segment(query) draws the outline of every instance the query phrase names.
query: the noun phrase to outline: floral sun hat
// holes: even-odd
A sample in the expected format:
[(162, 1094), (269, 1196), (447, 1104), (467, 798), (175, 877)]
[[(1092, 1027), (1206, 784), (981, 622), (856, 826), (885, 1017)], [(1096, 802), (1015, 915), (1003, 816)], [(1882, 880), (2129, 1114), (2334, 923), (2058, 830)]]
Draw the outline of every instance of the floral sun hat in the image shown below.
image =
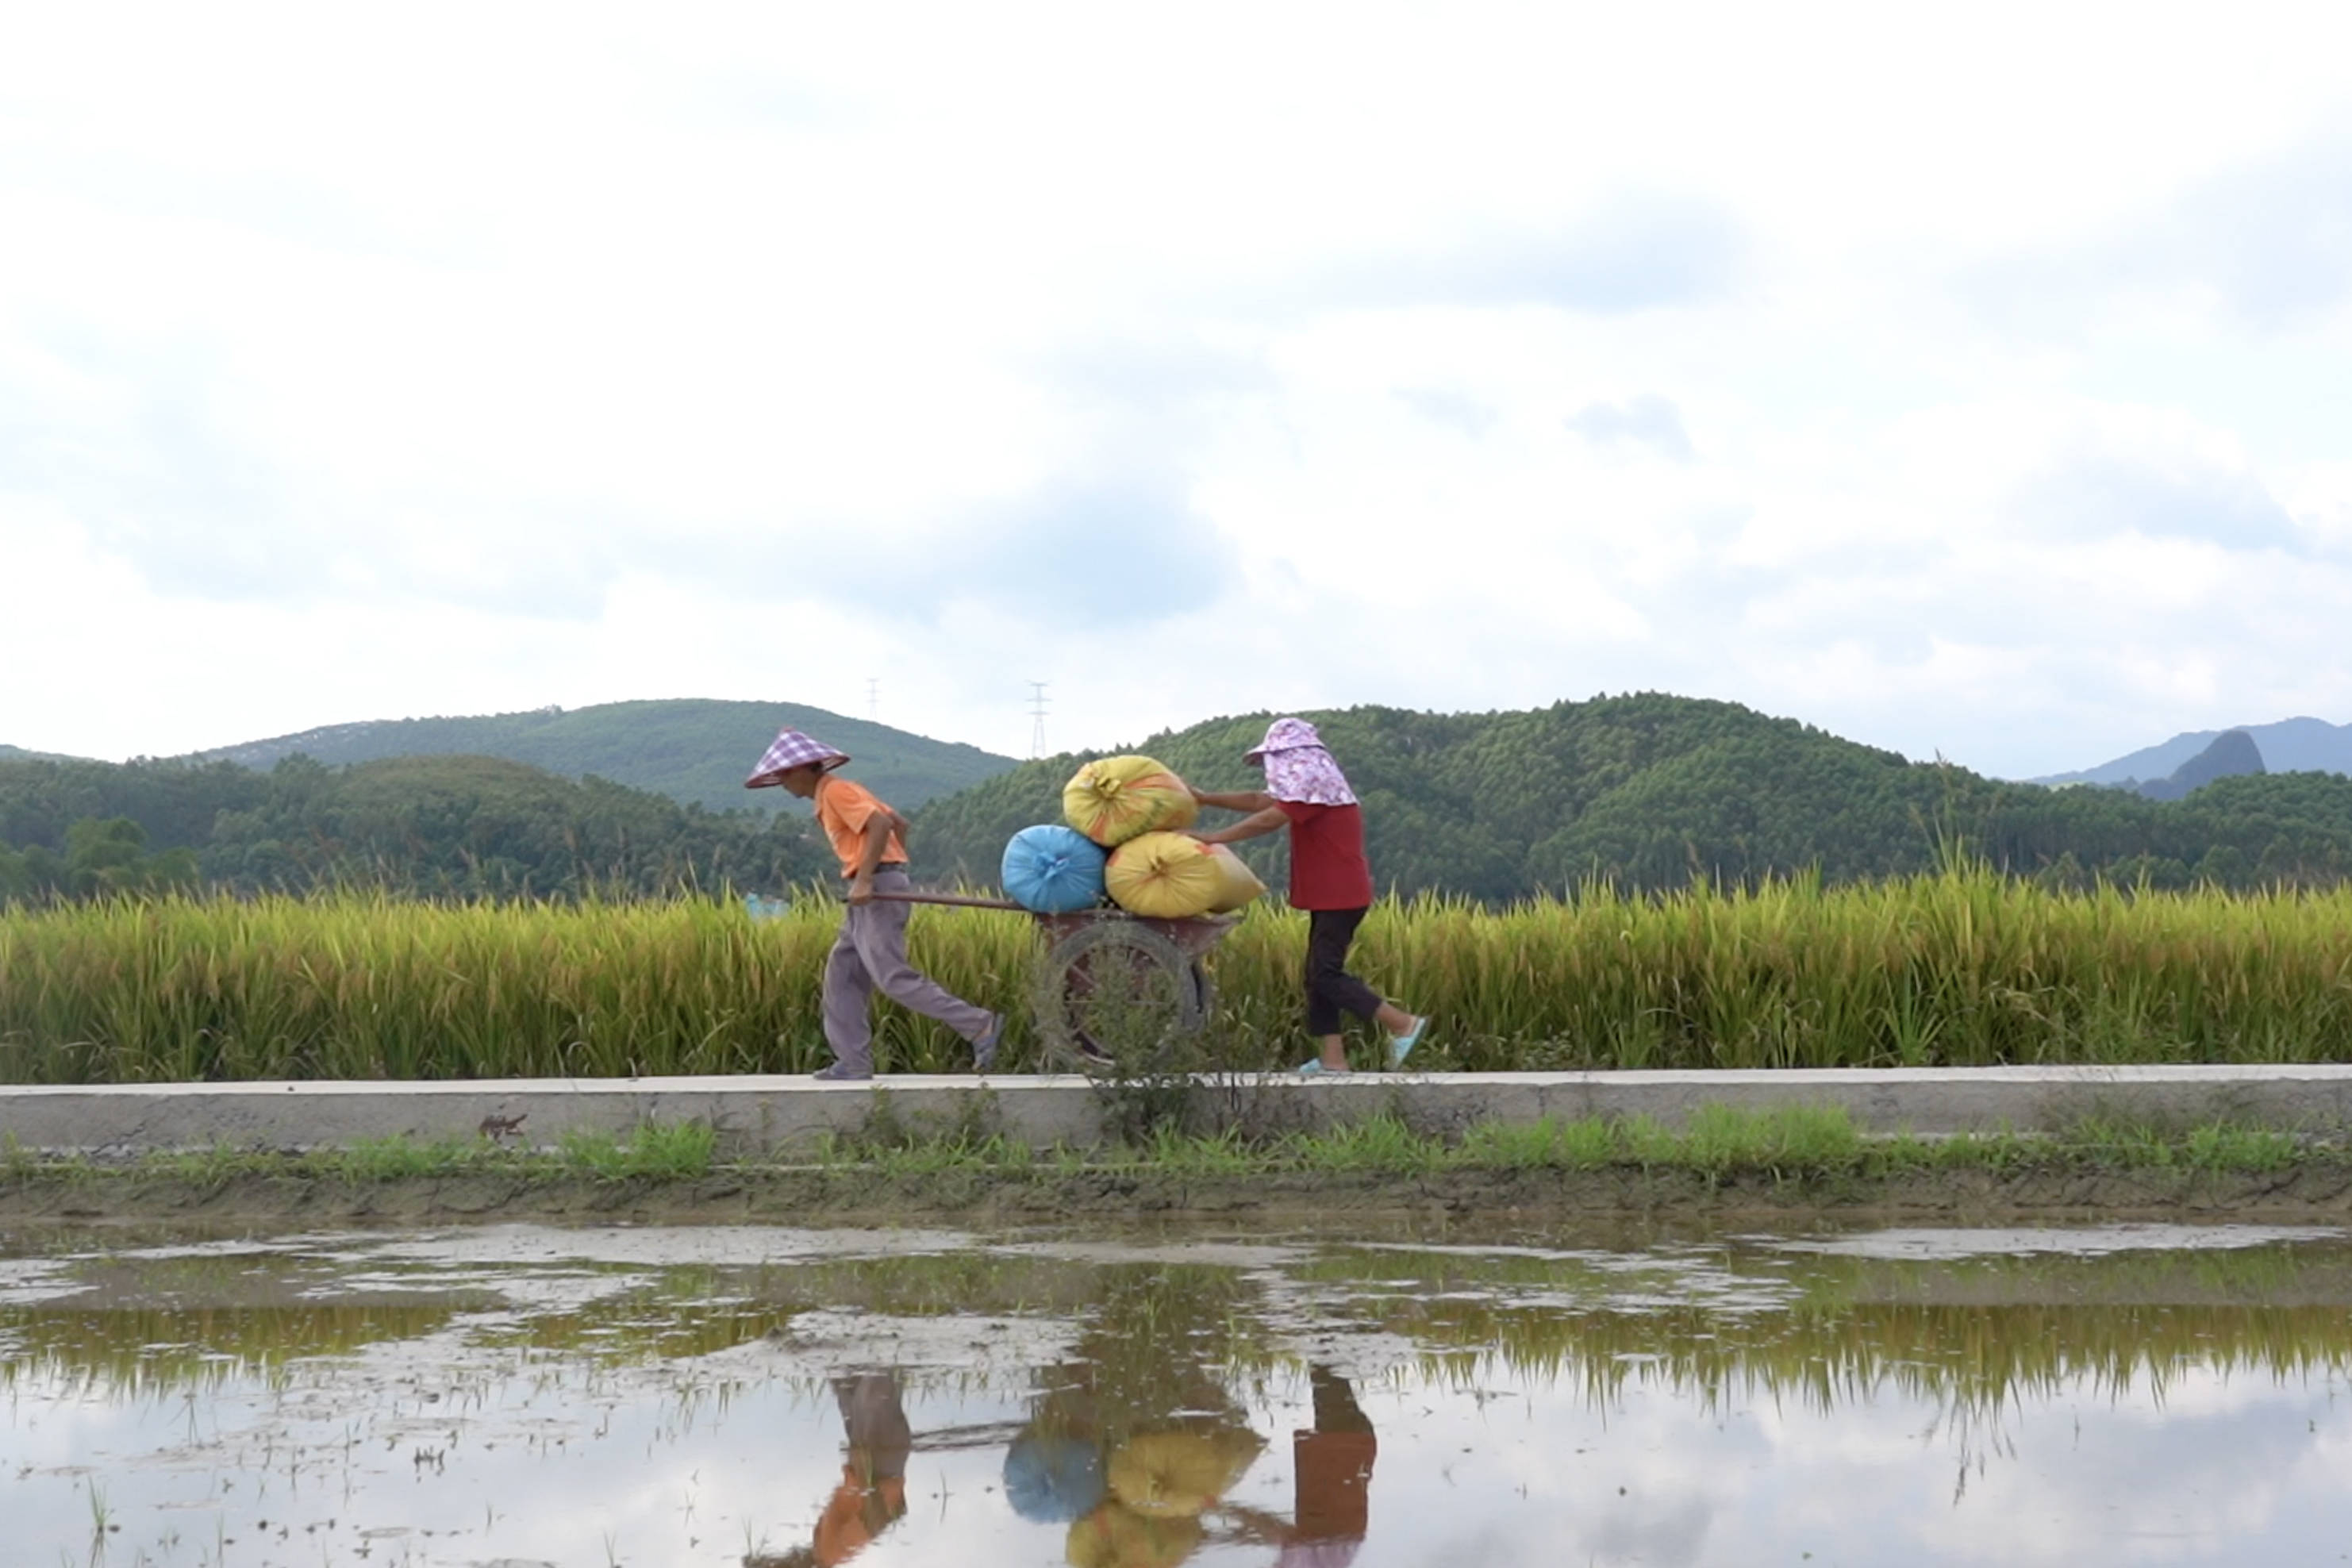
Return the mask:
[(794, 729), (784, 728), (766, 751), (745, 783), (746, 789), (780, 785), (782, 773), (795, 767), (814, 763), (827, 772), (851, 761), (847, 755)]
[(1358, 802), (1334, 756), (1324, 747), (1313, 724), (1292, 716), (1276, 720), (1259, 744), (1245, 754), (1245, 761), (1264, 763), (1269, 794), (1278, 800), (1298, 804), (1349, 805)]

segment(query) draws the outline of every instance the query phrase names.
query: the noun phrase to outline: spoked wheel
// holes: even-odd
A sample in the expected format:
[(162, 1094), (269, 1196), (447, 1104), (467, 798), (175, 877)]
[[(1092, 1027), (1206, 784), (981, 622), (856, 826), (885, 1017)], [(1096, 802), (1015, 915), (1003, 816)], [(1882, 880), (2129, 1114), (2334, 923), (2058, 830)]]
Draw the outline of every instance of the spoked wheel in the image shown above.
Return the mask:
[(1143, 1075), (1170, 1070), (1180, 1038), (1202, 1027), (1212, 994), (1205, 970), (1168, 938), (1137, 922), (1121, 919), (1092, 921), (1055, 944), (1040, 965), (1031, 1002), (1046, 1062), (1051, 1069)]

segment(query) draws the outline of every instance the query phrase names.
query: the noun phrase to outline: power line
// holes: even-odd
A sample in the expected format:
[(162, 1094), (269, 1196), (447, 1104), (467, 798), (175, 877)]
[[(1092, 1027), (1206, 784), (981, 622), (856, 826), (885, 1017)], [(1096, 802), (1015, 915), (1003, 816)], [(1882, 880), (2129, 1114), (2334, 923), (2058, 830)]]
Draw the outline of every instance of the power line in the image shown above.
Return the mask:
[(1045, 718), (1048, 707), (1046, 693), (1048, 683), (1044, 681), (1031, 681), (1033, 694), (1030, 703), (1033, 723), (1031, 744), (1031, 756), (1033, 760), (1045, 757), (1047, 753)]

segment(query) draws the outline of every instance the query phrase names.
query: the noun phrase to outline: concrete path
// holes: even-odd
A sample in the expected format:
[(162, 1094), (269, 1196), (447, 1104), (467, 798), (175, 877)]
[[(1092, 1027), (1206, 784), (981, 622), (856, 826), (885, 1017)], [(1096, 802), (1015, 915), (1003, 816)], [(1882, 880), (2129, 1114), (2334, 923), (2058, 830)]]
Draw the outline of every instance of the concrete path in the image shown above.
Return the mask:
[[(886, 1118), (914, 1130), (999, 1131), (1035, 1146), (1094, 1144), (1120, 1109), (1119, 1091), (1075, 1077), (947, 1077), (904, 1075), (839, 1086), (795, 1077), (504, 1080), (419, 1083), (320, 1082), (0, 1088), (0, 1147), (110, 1157), (216, 1145), (302, 1150), (403, 1133), (426, 1142), (473, 1138), (520, 1117), (515, 1140), (541, 1146), (575, 1129), (620, 1132), (643, 1121), (704, 1121), (718, 1129), (727, 1157), (808, 1151), (824, 1132), (852, 1132)], [(1677, 1126), (1697, 1107), (1843, 1106), (1865, 1132), (1942, 1135), (1969, 1131), (2048, 1130), (2093, 1113), (2183, 1126), (2226, 1118), (2296, 1131), (2352, 1129), (2352, 1064), (2276, 1067), (2038, 1068), (1361, 1075), (1342, 1079), (1197, 1079), (1191, 1091), (1208, 1123), (1263, 1131), (1324, 1126), (1388, 1112), (1425, 1131), (1456, 1131), (1478, 1122), (1643, 1115)]]

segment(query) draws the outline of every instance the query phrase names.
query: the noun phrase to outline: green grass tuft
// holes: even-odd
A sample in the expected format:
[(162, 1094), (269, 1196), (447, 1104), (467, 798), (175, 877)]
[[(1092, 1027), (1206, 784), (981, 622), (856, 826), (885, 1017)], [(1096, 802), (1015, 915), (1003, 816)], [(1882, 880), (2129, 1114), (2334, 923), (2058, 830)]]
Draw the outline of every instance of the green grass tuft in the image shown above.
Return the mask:
[(2006, 1131), (1939, 1139), (1863, 1136), (1842, 1109), (1794, 1107), (1759, 1112), (1707, 1106), (1677, 1130), (1645, 1117), (1478, 1124), (1454, 1139), (1417, 1131), (1391, 1113), (1329, 1128), (1254, 1140), (1233, 1129), (1200, 1135), (1161, 1126), (1131, 1142), (1096, 1149), (1032, 1148), (1010, 1136), (961, 1125), (925, 1131), (891, 1124), (883, 1136), (829, 1134), (805, 1161), (718, 1161), (716, 1132), (703, 1122), (641, 1123), (624, 1133), (570, 1131), (551, 1149), (507, 1148), (488, 1142), (428, 1142), (396, 1136), (303, 1153), (230, 1147), (155, 1153), (116, 1166), (0, 1144), (0, 1185), (44, 1181), (174, 1180), (211, 1188), (247, 1176), (310, 1178), (355, 1184), (490, 1173), (534, 1179), (692, 1180), (716, 1173), (820, 1169), (914, 1178), (961, 1173), (1050, 1183), (1102, 1172), (1235, 1180), (1273, 1173), (1414, 1176), (1452, 1171), (1679, 1172), (1717, 1183), (1741, 1177), (1789, 1182), (1880, 1179), (1935, 1171), (2056, 1172), (2171, 1171), (2186, 1174), (2255, 1174), (2352, 1164), (2352, 1147), (2229, 1121), (2179, 1128), (2095, 1118), (2047, 1134)]
[(716, 1131), (706, 1123), (646, 1121), (635, 1124), (624, 1135), (573, 1131), (562, 1134), (553, 1157), (558, 1168), (565, 1173), (607, 1180), (643, 1179), (694, 1179), (709, 1174), (714, 1166)]

